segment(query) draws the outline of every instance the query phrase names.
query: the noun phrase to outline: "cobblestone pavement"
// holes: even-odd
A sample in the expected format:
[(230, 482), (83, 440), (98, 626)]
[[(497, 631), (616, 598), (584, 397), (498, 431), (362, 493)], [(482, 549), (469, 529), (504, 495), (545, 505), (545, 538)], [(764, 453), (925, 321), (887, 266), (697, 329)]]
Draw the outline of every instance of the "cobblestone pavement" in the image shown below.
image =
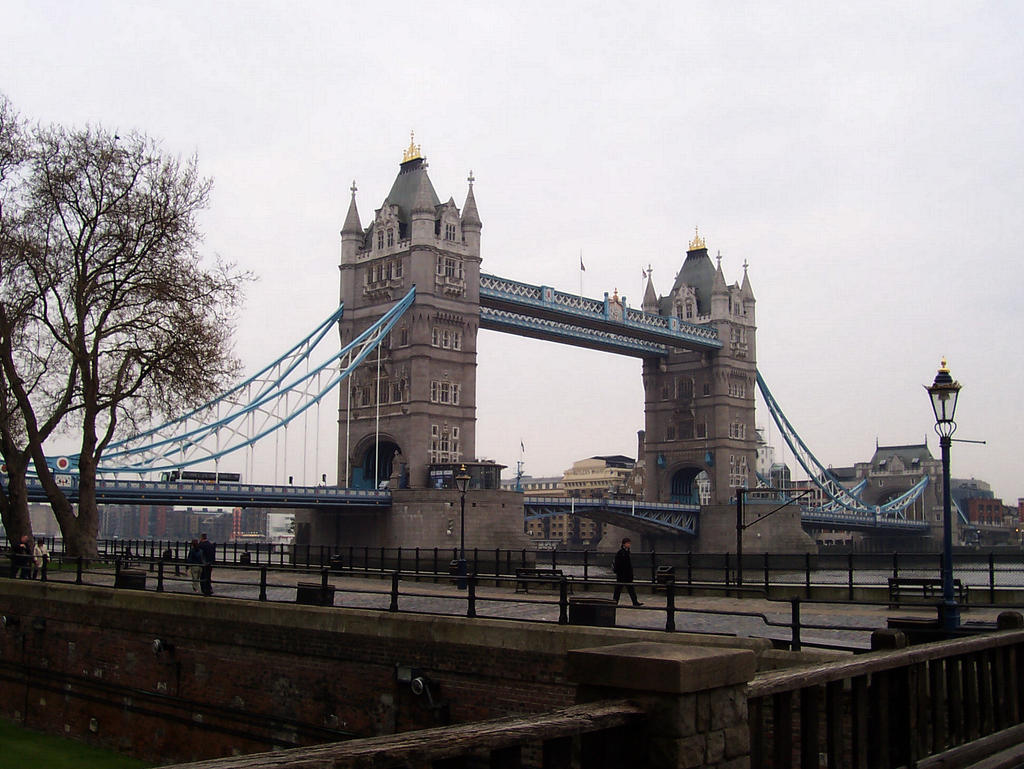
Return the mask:
[[(792, 638), (792, 603), (787, 601), (719, 596), (687, 596), (682, 588), (675, 597), (675, 631), (767, 638), (788, 643)], [(802, 645), (861, 649), (870, 648), (870, 631), (885, 627), (890, 616), (933, 618), (936, 610), (929, 606), (890, 609), (885, 605), (812, 603), (800, 601), (801, 637)], [(496, 586), (494, 579), (481, 578), (476, 590), (476, 611), (477, 617), (557, 623), (560, 611), (558, 586), (531, 586), (530, 592), (517, 592), (511, 580)], [(468, 610), (468, 590), (459, 590), (451, 577), (416, 577), (404, 575), (399, 584), (398, 611), (463, 616)], [(387, 611), (391, 604), (391, 581), (389, 576), (360, 576), (343, 572), (328, 574), (328, 583), (335, 588), (334, 606)], [(650, 591), (650, 585), (637, 585), (643, 607), (633, 608), (626, 599), (619, 606), (615, 618), (617, 627), (665, 630), (667, 618), (665, 593)], [(259, 568), (219, 567), (213, 570), (215, 598), (259, 600)], [(267, 570), (267, 601), (295, 603), (298, 582), (321, 584), (321, 572), (301, 570)], [(169, 566), (164, 572), (163, 591), (193, 595), (191, 580), (183, 567), (177, 576)], [(576, 584), (574, 597), (610, 598), (613, 585), (591, 582), (587, 587)], [(963, 622), (994, 622), (1000, 609), (964, 608)], [(113, 585), (112, 570), (86, 572), (84, 581), (89, 584)], [(73, 581), (74, 573), (54, 572), (51, 581)], [(156, 590), (157, 573), (147, 571), (147, 589)]]

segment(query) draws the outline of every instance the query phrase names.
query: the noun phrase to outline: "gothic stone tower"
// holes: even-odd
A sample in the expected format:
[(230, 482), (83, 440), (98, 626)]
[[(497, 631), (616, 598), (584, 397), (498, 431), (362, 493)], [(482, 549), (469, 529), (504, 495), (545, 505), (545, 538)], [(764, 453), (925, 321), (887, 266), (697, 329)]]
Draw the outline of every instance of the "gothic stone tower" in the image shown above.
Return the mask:
[(428, 464), (454, 463), (475, 457), (476, 344), (479, 321), (480, 222), (473, 192), (471, 173), (469, 189), (461, 214), (453, 199), (441, 204), (427, 173), (427, 162), (413, 142), (406, 151), (393, 186), (368, 227), (362, 228), (355, 203), (355, 188), (341, 235), (340, 283), (344, 314), (339, 324), (342, 346), (354, 339), (415, 285), (415, 302), (382, 345), (379, 376), (375, 353), (342, 386), (339, 413), (339, 485), (367, 488), (386, 480), (394, 487), (423, 488), (428, 485)]
[(686, 322), (716, 325), (723, 348), (716, 352), (673, 350), (666, 359), (644, 359), (643, 372), (646, 420), (644, 442), (647, 500), (727, 504), (733, 495), (733, 488), (756, 485), (755, 469), (756, 447), (754, 400), (756, 363), (754, 298), (744, 264), (743, 284), (726, 285), (719, 256), (717, 268), (711, 262), (703, 238), (696, 234), (669, 295), (658, 298), (649, 277), (643, 307), (645, 311), (678, 318)]

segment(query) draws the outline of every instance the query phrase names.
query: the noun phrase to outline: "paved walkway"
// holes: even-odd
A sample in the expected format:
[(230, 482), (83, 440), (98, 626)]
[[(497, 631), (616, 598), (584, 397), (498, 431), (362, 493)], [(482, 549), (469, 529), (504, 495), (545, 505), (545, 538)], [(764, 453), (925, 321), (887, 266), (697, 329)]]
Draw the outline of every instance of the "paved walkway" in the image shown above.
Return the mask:
[[(721, 596), (687, 596), (683, 587), (675, 597), (675, 631), (769, 638), (789, 642), (792, 638), (792, 603), (787, 601)], [(811, 603), (800, 601), (801, 639), (803, 645), (863, 649), (870, 647), (870, 630), (884, 628), (889, 617), (935, 618), (935, 609), (929, 606), (891, 609), (884, 605)], [(558, 588), (532, 584), (528, 592), (516, 592), (511, 580), (497, 587), (492, 579), (482, 578), (476, 590), (476, 616), (557, 623), (559, 615)], [(465, 616), (468, 608), (468, 591), (458, 589), (450, 577), (407, 577), (399, 582), (398, 611)], [(391, 578), (331, 572), (328, 583), (335, 587), (335, 606), (387, 611), (391, 604)], [(638, 585), (643, 607), (633, 608), (625, 595), (616, 612), (616, 626), (664, 630), (667, 618), (665, 593), (651, 593), (649, 585)], [(215, 598), (259, 599), (259, 570), (255, 568), (219, 568), (213, 569)], [(298, 582), (320, 584), (320, 572), (268, 570), (267, 600), (275, 602), (295, 603)], [(164, 592), (192, 594), (192, 584), (184, 568), (177, 577), (171, 567), (164, 574)], [(1001, 609), (977, 608), (963, 610), (963, 622), (994, 622)], [(612, 584), (590, 583), (587, 590), (577, 583), (575, 597), (611, 598)], [(87, 573), (84, 580), (90, 584), (113, 584), (111, 572)], [(156, 589), (156, 573), (148, 572), (147, 589)], [(69, 576), (66, 572), (52, 574), (52, 580), (63, 580)]]

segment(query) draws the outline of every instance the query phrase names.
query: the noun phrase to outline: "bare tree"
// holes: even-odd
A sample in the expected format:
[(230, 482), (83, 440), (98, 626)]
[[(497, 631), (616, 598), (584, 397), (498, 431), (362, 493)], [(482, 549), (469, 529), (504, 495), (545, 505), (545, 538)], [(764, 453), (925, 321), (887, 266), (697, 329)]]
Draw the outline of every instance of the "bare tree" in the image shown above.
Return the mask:
[(24, 420), (13, 393), (14, 386), (31, 392), (41, 372), (30, 357), (22, 358), (16, 367), (5, 362), (14, 360), (17, 351), (27, 352), (24, 335), (27, 319), (36, 295), (26, 268), (22, 201), (24, 196), (23, 181), (28, 158), (26, 132), (23, 122), (8, 100), (0, 93), (0, 453), (5, 471), (0, 477), (0, 516), (10, 542), (14, 545), (23, 535), (31, 533), (26, 478), (30, 457)]
[[(195, 216), (207, 205), (211, 182), (199, 176), (195, 157), (183, 162), (164, 154), (152, 140), (136, 133), (123, 138), (100, 128), (73, 130), (55, 127), (34, 131), (26, 193), (25, 225), (33, 247), (25, 253), (37, 297), (25, 325), (41, 340), (50, 360), (66, 355), (67, 364), (59, 375), (52, 371), (37, 383), (37, 396), (10, 387), (21, 415), (35, 469), (49, 498), (69, 552), (86, 556), (95, 555), (97, 527), (96, 474), (104, 449), (117, 436), (130, 434), (157, 416), (168, 416), (214, 395), (237, 373), (239, 365), (230, 348), (241, 285), (250, 277), (222, 263), (204, 268), (197, 249), (201, 240)], [(44, 402), (80, 437), (78, 509), (69, 502), (47, 466), (42, 425), (37, 422), (37, 407)], [(6, 378), (11, 385), (24, 378), (14, 355)]]

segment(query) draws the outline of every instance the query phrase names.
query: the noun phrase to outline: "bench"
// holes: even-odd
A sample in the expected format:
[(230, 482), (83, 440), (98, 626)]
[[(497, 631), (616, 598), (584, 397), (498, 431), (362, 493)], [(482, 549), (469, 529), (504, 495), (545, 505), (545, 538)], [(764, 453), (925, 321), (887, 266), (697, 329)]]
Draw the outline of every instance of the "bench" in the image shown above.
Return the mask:
[[(895, 608), (906, 602), (919, 603), (931, 603), (942, 598), (943, 583), (941, 578), (900, 577), (896, 578), (889, 577), (888, 582), (890, 608)], [(959, 579), (954, 579), (953, 584), (957, 602), (961, 604), (967, 604), (968, 592)]]
[(563, 576), (562, 570), (551, 568), (517, 568), (515, 571), (516, 581), (515, 592), (529, 592), (529, 586), (531, 583), (538, 584), (546, 584), (554, 586), (558, 586), (562, 580)]

